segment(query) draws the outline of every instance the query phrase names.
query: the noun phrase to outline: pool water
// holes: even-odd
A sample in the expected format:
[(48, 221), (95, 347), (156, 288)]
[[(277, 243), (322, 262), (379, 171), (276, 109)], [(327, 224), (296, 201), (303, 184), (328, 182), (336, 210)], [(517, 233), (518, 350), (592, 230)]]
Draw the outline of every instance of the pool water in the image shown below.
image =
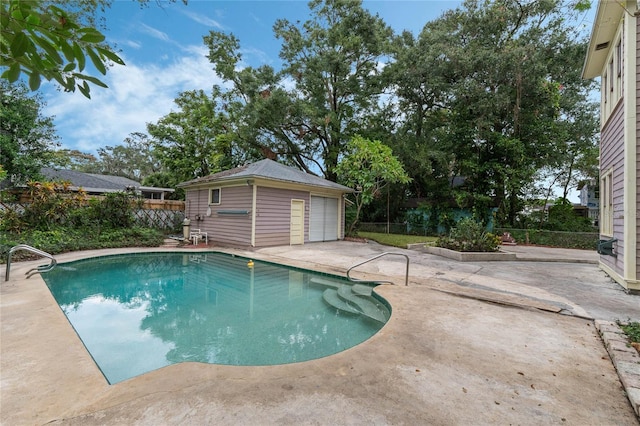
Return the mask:
[(324, 357), (345, 350), (366, 340), (378, 331), (389, 317), (388, 304), (371, 292), (372, 286), (355, 285), (342, 278), (219, 253), (150, 253), (107, 256), (65, 263), (42, 275), (56, 300), (108, 381), (112, 384), (171, 364), (190, 361), (217, 364), (253, 366), (293, 363)]

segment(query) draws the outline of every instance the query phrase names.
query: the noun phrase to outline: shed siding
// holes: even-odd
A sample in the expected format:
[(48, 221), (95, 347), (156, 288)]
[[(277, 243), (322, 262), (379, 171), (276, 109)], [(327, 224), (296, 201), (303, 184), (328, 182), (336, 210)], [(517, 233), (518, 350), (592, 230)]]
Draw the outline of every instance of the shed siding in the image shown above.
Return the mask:
[(613, 238), (618, 239), (617, 249), (618, 257), (608, 256), (600, 256), (600, 261), (619, 274), (623, 274), (624, 229), (623, 231), (624, 198), (624, 124), (623, 119), (624, 99), (619, 102), (602, 129), (601, 134), (601, 156), (600, 163), (601, 171), (606, 172), (613, 166)]
[[(207, 232), (209, 241), (226, 245), (251, 246), (251, 225), (252, 187), (244, 186), (225, 187), (221, 189), (220, 198), (220, 204), (209, 206), (208, 202), (210, 189), (203, 189), (187, 192), (188, 205), (187, 210), (188, 216), (191, 220), (191, 228), (198, 228)], [(231, 210), (246, 210), (249, 214), (223, 214)], [(202, 221), (194, 220), (195, 214), (203, 217)], [(206, 211), (211, 206), (211, 215), (206, 217)]]
[(255, 243), (256, 247), (261, 247), (281, 245), (286, 245), (290, 244), (290, 225), (291, 199), (299, 199), (305, 201), (304, 235), (304, 241), (308, 242), (308, 228), (309, 192), (265, 187), (259, 186), (257, 190), (256, 206)]

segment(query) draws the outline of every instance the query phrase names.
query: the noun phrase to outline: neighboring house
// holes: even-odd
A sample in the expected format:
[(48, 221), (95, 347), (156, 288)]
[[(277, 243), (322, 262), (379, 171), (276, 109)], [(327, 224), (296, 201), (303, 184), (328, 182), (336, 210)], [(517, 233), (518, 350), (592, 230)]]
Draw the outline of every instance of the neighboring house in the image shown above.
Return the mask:
[(578, 187), (579, 191), (580, 205), (587, 208), (587, 216), (597, 228), (598, 227), (599, 221), (600, 206), (599, 201), (599, 184), (594, 181), (590, 181), (586, 182), (582, 182)]
[(640, 250), (638, 243), (640, 228), (640, 197), (638, 192), (640, 171), (640, 148), (638, 111), (640, 104), (640, 15), (638, 1), (623, 1), (599, 0), (594, 24), (583, 71), (583, 79), (601, 78), (600, 194), (600, 267), (627, 290), (640, 291), (639, 268)]
[(81, 188), (89, 195), (100, 195), (105, 193), (131, 191), (137, 193), (146, 199), (165, 200), (165, 194), (174, 192), (174, 189), (168, 188), (145, 187), (138, 182), (124, 177), (98, 174), (86, 173), (70, 170), (65, 170), (50, 168), (41, 168), (41, 174), (47, 179), (53, 181), (61, 181), (70, 182), (72, 190), (77, 190)]
[(191, 221), (191, 229), (199, 229), (208, 234), (208, 239), (218, 244), (246, 247), (259, 247), (301, 244), (318, 241), (332, 241), (344, 238), (344, 228), (345, 194), (353, 192), (350, 188), (278, 163), (269, 159), (254, 163), (179, 184), (186, 192), (185, 216)]

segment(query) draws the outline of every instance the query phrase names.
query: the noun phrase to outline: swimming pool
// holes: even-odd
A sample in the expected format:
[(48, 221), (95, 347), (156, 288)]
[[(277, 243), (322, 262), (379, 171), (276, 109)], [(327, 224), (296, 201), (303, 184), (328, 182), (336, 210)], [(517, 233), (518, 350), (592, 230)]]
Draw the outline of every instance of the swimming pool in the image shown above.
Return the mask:
[(293, 363), (324, 357), (347, 349), (365, 341), (381, 329), (391, 315), (389, 305), (372, 291), (374, 284), (354, 284), (343, 278), (215, 252), (193, 253), (152, 253), (106, 256), (65, 263), (42, 275), (55, 299), (109, 383), (115, 383), (171, 364), (190, 361), (216, 364), (254, 366)]

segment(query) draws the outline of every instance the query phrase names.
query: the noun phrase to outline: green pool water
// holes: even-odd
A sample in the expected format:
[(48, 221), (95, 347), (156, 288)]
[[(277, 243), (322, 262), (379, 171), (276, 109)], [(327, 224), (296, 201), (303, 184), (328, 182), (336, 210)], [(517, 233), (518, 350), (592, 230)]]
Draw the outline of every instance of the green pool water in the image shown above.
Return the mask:
[(356, 290), (353, 284), (342, 278), (214, 252), (191, 254), (163, 252), (109, 256), (64, 263), (42, 276), (62, 310), (108, 381), (112, 384), (171, 364), (189, 361), (216, 364), (254, 366), (294, 363), (328, 356), (357, 345), (374, 335), (389, 317), (388, 304), (359, 284)]

